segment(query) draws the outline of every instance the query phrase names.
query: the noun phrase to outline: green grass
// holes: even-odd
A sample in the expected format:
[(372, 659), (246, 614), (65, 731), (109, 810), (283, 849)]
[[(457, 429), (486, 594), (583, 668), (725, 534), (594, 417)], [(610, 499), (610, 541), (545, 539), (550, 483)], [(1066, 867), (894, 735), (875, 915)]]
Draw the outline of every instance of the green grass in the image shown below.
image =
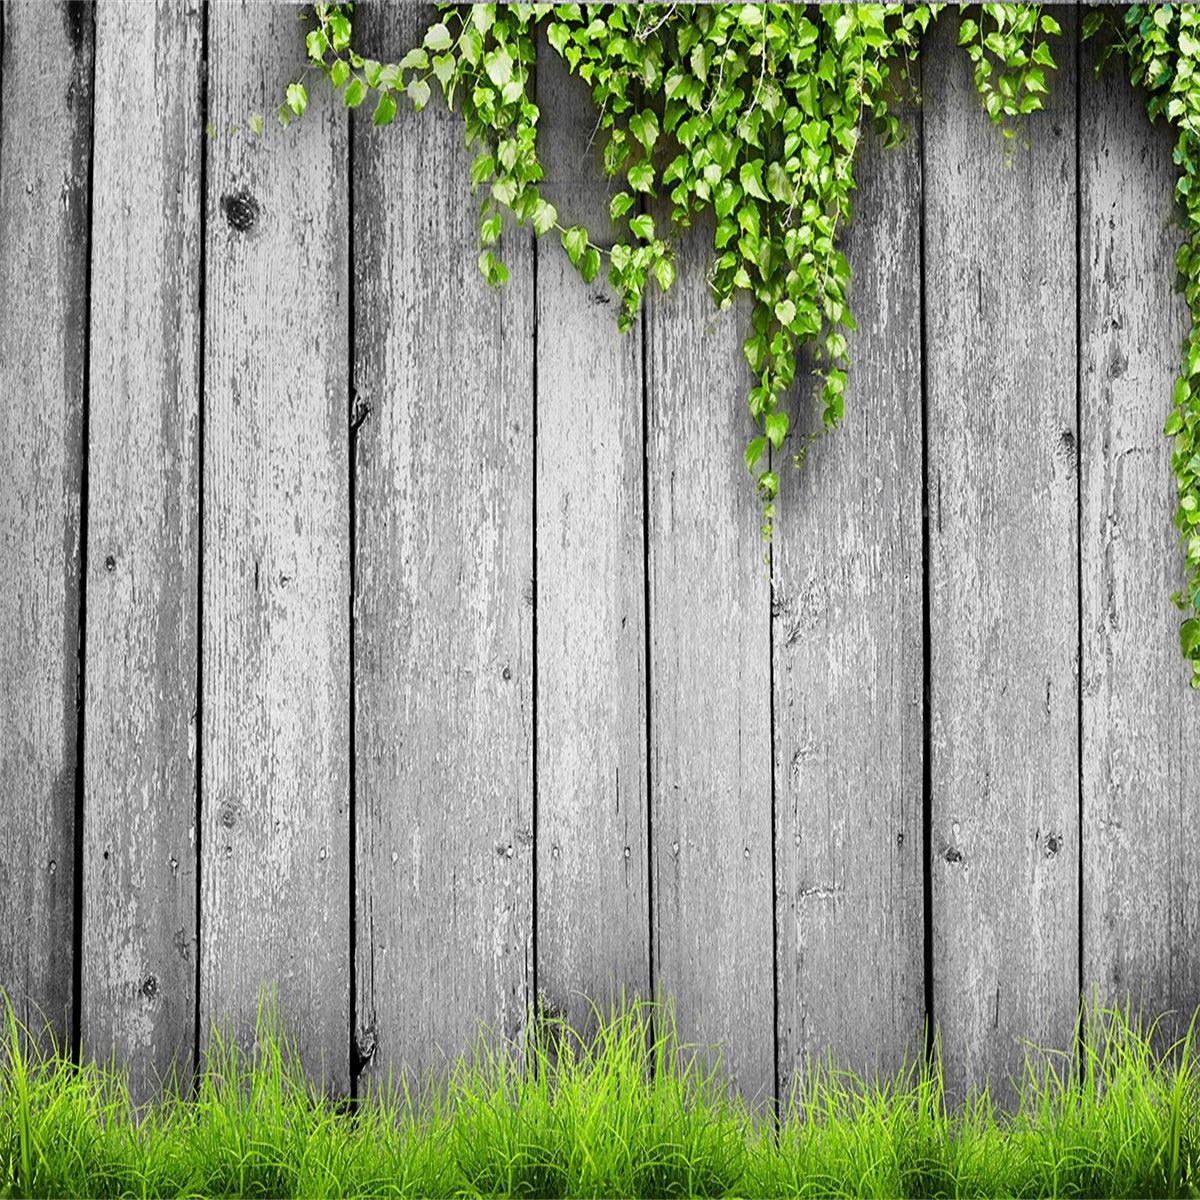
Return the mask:
[(1157, 1053), (1157, 1039), (1120, 1011), (1096, 1012), (1085, 1022), (1077, 1058), (1031, 1055), (1016, 1114), (994, 1113), (986, 1094), (957, 1109), (945, 1103), (938, 1070), (920, 1065), (871, 1086), (831, 1069), (815, 1070), (778, 1125), (769, 1111), (751, 1113), (730, 1094), (710, 1056), (690, 1053), (676, 1038), (668, 1010), (640, 1003), (613, 1011), (586, 1041), (556, 1023), (542, 1023), (520, 1048), (484, 1036), (441, 1084), (416, 1097), (399, 1088), (365, 1098), (356, 1106), (328, 1104), (306, 1081), (267, 1006), (251, 1053), (215, 1038), (191, 1096), (172, 1095), (144, 1110), (134, 1110), (118, 1073), (33, 1049), (9, 1012), (0, 1064), (0, 1193), (15, 1196), (720, 1196), (1191, 1196), (1200, 1178), (1200, 1080), (1190, 1041)]

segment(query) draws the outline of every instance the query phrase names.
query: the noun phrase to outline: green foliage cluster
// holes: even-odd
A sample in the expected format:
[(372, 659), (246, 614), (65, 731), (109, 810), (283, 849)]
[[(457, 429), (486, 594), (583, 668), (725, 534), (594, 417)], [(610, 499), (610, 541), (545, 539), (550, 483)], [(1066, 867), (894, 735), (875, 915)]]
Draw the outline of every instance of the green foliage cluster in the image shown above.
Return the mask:
[(1185, 586), (1172, 598), (1186, 614), (1180, 630), (1181, 650), (1193, 669), (1192, 687), (1200, 689), (1200, 7), (1171, 3), (1159, 5), (1132, 4), (1119, 15), (1097, 8), (1084, 19), (1084, 36), (1091, 36), (1107, 24), (1111, 35), (1098, 66), (1102, 67), (1108, 54), (1119, 49), (1127, 59), (1132, 83), (1148, 91), (1148, 111), (1153, 121), (1163, 116), (1178, 133), (1173, 158), (1180, 172), (1175, 192), (1186, 222), (1186, 238), (1175, 259), (1191, 314), (1191, 327), (1184, 344), (1182, 369), (1174, 387), (1172, 406), (1163, 432), (1173, 439), (1172, 467), (1177, 481), (1178, 505), (1173, 519), (1182, 541), (1185, 559)]
[[(620, 297), (618, 326), (630, 328), (651, 277), (665, 292), (676, 277), (670, 235), (712, 211), (715, 259), (709, 277), (716, 305), (727, 308), (741, 291), (753, 297), (744, 353), (755, 381), (747, 398), (755, 429), (744, 454), (764, 503), (764, 533), (769, 535), (779, 483), (767, 447), (780, 453), (791, 431), (801, 457), (814, 433), (792, 431), (782, 400), (795, 381), (797, 351), (808, 345), (821, 392), (822, 432), (840, 424), (849, 359), (846, 335), (855, 326), (848, 304), (849, 266), (837, 247), (838, 232), (850, 218), (855, 153), (866, 122), (872, 121), (889, 144), (904, 132), (888, 102), (907, 78), (909, 60), (940, 5), (646, 4), (446, 5), (420, 45), (394, 65), (363, 58), (350, 47), (349, 5), (315, 4), (307, 54), (352, 108), (375, 95), (374, 123), (393, 121), (399, 93), (421, 109), (435, 81), (464, 117), (475, 188), (481, 190), (479, 266), (491, 284), (503, 283), (508, 274), (495, 253), (505, 212), (542, 235), (554, 231), (585, 282), (593, 281), (607, 263), (607, 278)], [(616, 238), (606, 251), (597, 232), (565, 222), (538, 190), (543, 171), (537, 159), (538, 108), (531, 86), (539, 27), (550, 46), (591, 89), (603, 137), (603, 167), (619, 184), (609, 207)], [(994, 4), (985, 7), (986, 31), (970, 20), (962, 26), (988, 112), (997, 120), (1038, 107), (1050, 58), (1043, 36), (1059, 29), (1037, 6)], [(304, 85), (295, 83), (281, 117), (304, 111)]]
[[(849, 359), (846, 335), (855, 328), (848, 302), (849, 266), (838, 248), (838, 234), (850, 218), (856, 149), (869, 121), (891, 145), (905, 132), (890, 106), (906, 81), (921, 36), (945, 5), (857, 4), (445, 4), (421, 43), (394, 64), (368, 59), (352, 48), (352, 4), (315, 3), (307, 43), (309, 69), (322, 72), (350, 109), (372, 99), (375, 125), (391, 123), (401, 96), (421, 110), (437, 87), (464, 118), (474, 189), (481, 194), (479, 268), (492, 285), (504, 283), (508, 273), (496, 253), (506, 215), (540, 235), (555, 234), (585, 282), (603, 271), (620, 298), (618, 324), (630, 328), (651, 279), (665, 292), (676, 278), (671, 235), (711, 211), (715, 254), (709, 276), (714, 302), (725, 309), (743, 292), (752, 300), (744, 353), (754, 380), (746, 398), (754, 427), (744, 455), (763, 502), (764, 536), (770, 536), (779, 484), (776, 460), (788, 443), (797, 464), (813, 438), (841, 423)], [(1194, 320), (1167, 427), (1180, 499), (1175, 518), (1186, 552), (1185, 586), (1174, 598), (1186, 612), (1180, 643), (1200, 688), (1200, 373), (1200, 9), (1181, 3), (1092, 12), (1084, 24), (1088, 36), (1109, 20), (1136, 84), (1149, 89), (1151, 116), (1162, 114), (1178, 129), (1179, 196), (1190, 230), (1177, 259)], [(548, 44), (591, 89), (603, 138), (603, 167), (618, 182), (609, 207), (613, 230), (591, 231), (566, 219), (541, 195), (533, 73), (540, 30)], [(960, 8), (959, 41), (974, 65), (975, 83), (988, 114), (1010, 139), (1020, 117), (1041, 108), (1055, 62), (1047, 40), (1062, 30), (1040, 4), (996, 3)], [(821, 402), (820, 428), (793, 430), (783, 400), (793, 385), (800, 348), (809, 349)], [(308, 105), (303, 81), (291, 84), (279, 115), (284, 124)]]
[(717, 1057), (680, 1044), (668, 1008), (636, 1003), (600, 1014), (589, 1036), (543, 1019), (516, 1045), (487, 1038), (427, 1088), (377, 1088), (352, 1105), (332, 1103), (307, 1077), (273, 1010), (265, 1009), (249, 1051), (212, 1036), (197, 1080), (188, 1092), (169, 1086), (156, 1102), (135, 1109), (117, 1072), (34, 1048), (9, 1015), (6, 1037), (0, 1021), (0, 1196), (111, 1197), (494, 1197), (695, 1196), (1082, 1197), (1195, 1195), (1200, 1179), (1200, 1078), (1189, 1040), (1166, 1054), (1125, 1012), (1091, 1011), (1072, 1056), (1029, 1054), (1017, 1114), (995, 1113), (986, 1091), (960, 1108), (946, 1098), (936, 1057), (868, 1083), (817, 1062), (778, 1113), (749, 1110), (728, 1088)]
[(1062, 31), (1057, 21), (1035, 4), (994, 3), (981, 5), (978, 22), (964, 13), (960, 23), (958, 40), (974, 65), (975, 84), (992, 121), (1004, 124), (1004, 136), (1013, 137), (1016, 128), (1005, 120), (1036, 111), (1042, 106), (1041, 97), (1047, 93), (1046, 72), (1056, 66), (1045, 38), (1049, 35), (1058, 36)]

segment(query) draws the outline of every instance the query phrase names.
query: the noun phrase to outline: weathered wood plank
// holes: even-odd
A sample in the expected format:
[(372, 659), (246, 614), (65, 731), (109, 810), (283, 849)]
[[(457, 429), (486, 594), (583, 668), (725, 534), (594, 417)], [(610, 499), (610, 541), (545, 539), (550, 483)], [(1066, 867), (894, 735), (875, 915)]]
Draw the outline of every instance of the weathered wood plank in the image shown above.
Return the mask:
[(653, 949), (656, 988), (676, 1002), (680, 1035), (687, 1040), (722, 1044), (725, 1064), (738, 1089), (752, 1101), (770, 1097), (775, 1088), (770, 687), (770, 590), (759, 503), (741, 454), (752, 425), (744, 404), (748, 381), (740, 354), (747, 313), (739, 307), (718, 315), (704, 275), (711, 256), (711, 229), (700, 226), (680, 238), (678, 280), (671, 294), (649, 300), (647, 319), (648, 488), (650, 585), (650, 711)]
[(346, 115), (325, 88), (316, 88), (304, 120), (260, 138), (228, 130), (274, 108), (293, 72), (302, 46), (293, 6), (243, 3), (211, 7), (209, 117), (218, 132), (208, 149), (202, 604), (201, 1028), (229, 1018), (242, 1028), (253, 1018), (260, 986), (273, 986), (306, 1063), (335, 1092), (347, 1090), (349, 1061), (349, 799), (348, 200)]
[(1172, 134), (1148, 123), (1144, 95), (1131, 89), (1118, 61), (1097, 81), (1088, 61), (1081, 84), (1081, 240), (1083, 681), (1084, 994), (1104, 1002), (1131, 1000), (1152, 1016), (1174, 1008), (1181, 1019), (1167, 1024), (1163, 1036), (1181, 1035), (1200, 1000), (1200, 962), (1189, 950), (1200, 935), (1200, 852), (1189, 813), (1200, 788), (1200, 711), (1178, 651), (1179, 614), (1168, 598), (1182, 584), (1182, 563), (1171, 518), (1176, 503), (1168, 440), (1161, 436), (1187, 320), (1186, 304), (1174, 290), (1174, 252), (1182, 238), (1173, 203)]
[(0, 834), (0, 987), (10, 995), (20, 1019), (38, 1030), (47, 1021), (58, 1039), (69, 1037), (73, 992), (73, 928), (80, 578), (80, 509), (87, 314), (86, 294), (93, 29), (90, 6), (16, 2), (0, 7), (3, 54), (0, 76), (0, 461), (0, 795), (4, 811)]
[[(942, 21), (929, 37), (924, 60), (931, 681), (931, 839), (934, 1011), (952, 1095), (989, 1076), (998, 1097), (1023, 1065), (1025, 1038), (1044, 1047), (1069, 1048), (1078, 1008), (1078, 650), (1076, 343), (1076, 217), (1074, 53), (1062, 49), (1047, 112), (1029, 116), (1013, 146), (1005, 147), (974, 93), (969, 61), (955, 44), (955, 21)], [(1073, 43), (1075, 19), (1065, 14), (1066, 47)]]
[(194, 1051), (195, 985), (195, 716), (197, 693), (199, 329), (202, 118), (201, 75), (202, 5), (194, 0), (186, 5), (153, 8), (122, 2), (97, 7), (89, 451), (89, 483), (83, 847), (82, 1036), (85, 1056), (116, 1057), (129, 1069), (131, 1090), (143, 1098), (174, 1069), (186, 1080)]
[[(554, 237), (547, 237), (537, 247), (538, 409), (537, 443), (538, 987), (550, 1010), (567, 1014), (577, 1025), (591, 1019), (590, 1000), (649, 990), (649, 936), (646, 773), (645, 589), (643, 482), (642, 323), (627, 336), (617, 333), (612, 292), (602, 278), (585, 286)], [(541, 132), (540, 156), (547, 173), (542, 192), (559, 208), (561, 221), (607, 231), (608, 188), (599, 163), (599, 143), (588, 146), (598, 119), (588, 89), (547, 46), (538, 57), (538, 100), (549, 117)]]
[[(462, 1052), (482, 1021), (503, 1035), (520, 1032), (532, 996), (533, 748), (533, 514), (534, 330), (532, 249), (528, 229), (504, 233), (502, 255), (512, 275), (500, 291), (489, 290), (474, 264), (477, 221), (460, 121), (437, 97), (420, 115), (403, 108), (394, 128), (378, 132), (365, 116), (355, 135), (355, 382), (361, 423), (356, 438), (356, 615), (357, 1041), (372, 1078), (385, 1078), (388, 1067), (421, 1073)], [(363, 14), (364, 43), (381, 57), (418, 44), (431, 13), (417, 5)]]
[[(915, 127), (903, 145), (886, 151), (874, 136), (866, 137), (857, 157), (854, 214), (842, 241), (854, 274), (850, 299), (860, 331), (853, 336), (845, 422), (836, 435), (816, 441), (798, 471), (783, 465), (773, 552), (779, 1078), (783, 1097), (803, 1078), (806, 1060), (815, 1056), (864, 1073), (893, 1070), (922, 1053), (924, 1028), (923, 827), (922, 460), (920, 313), (920, 212), (921, 158), (919, 118), (909, 115)], [(821, 412), (806, 378), (791, 411), (794, 429), (817, 429)]]

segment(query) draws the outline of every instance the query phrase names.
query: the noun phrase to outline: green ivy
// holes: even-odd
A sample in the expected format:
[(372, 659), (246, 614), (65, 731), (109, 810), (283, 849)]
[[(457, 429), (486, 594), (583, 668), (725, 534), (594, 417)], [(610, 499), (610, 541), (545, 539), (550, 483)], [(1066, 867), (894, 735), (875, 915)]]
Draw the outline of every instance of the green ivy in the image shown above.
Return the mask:
[[(420, 44), (394, 64), (371, 60), (352, 49), (352, 4), (316, 3), (307, 37), (308, 70), (321, 72), (350, 109), (371, 101), (375, 126), (393, 122), (401, 97), (420, 111), (437, 88), (464, 120), (479, 208), (479, 269), (493, 286), (509, 277), (496, 252), (505, 218), (555, 236), (586, 283), (605, 271), (619, 298), (618, 325), (628, 331), (651, 281), (665, 293), (675, 280), (673, 235), (710, 210), (715, 231), (710, 279), (715, 304), (726, 309), (740, 292), (751, 297), (750, 325), (742, 347), (754, 381), (746, 398), (754, 427), (744, 455), (763, 503), (763, 534), (770, 537), (779, 485), (769, 448), (798, 462), (813, 439), (841, 423), (848, 367), (847, 334), (856, 327), (848, 305), (849, 267), (837, 244), (850, 215), (855, 154), (868, 121), (890, 145), (905, 134), (888, 101), (904, 87), (921, 37), (945, 5), (857, 4), (443, 4)], [(1189, 219), (1189, 237), (1178, 258), (1194, 320), (1168, 426), (1180, 499), (1175, 519), (1186, 545), (1187, 581), (1176, 601), (1200, 614), (1200, 185), (1196, 185), (1200, 123), (1200, 8), (1132, 5), (1119, 20), (1092, 12), (1084, 23), (1088, 37), (1108, 18), (1136, 83), (1149, 89), (1151, 116), (1163, 113), (1178, 129), (1179, 197)], [(539, 35), (591, 89), (599, 117), (605, 172), (619, 182), (609, 208), (616, 239), (605, 250), (599, 232), (572, 223), (541, 195), (536, 133), (540, 114), (531, 85)], [(1062, 30), (1039, 3), (961, 6), (958, 39), (974, 65), (975, 84), (989, 117), (1011, 138), (1020, 117), (1041, 108), (1055, 62), (1047, 41)], [(823, 417), (817, 430), (793, 430), (781, 400), (795, 382), (797, 353), (809, 348)], [(1182, 648), (1200, 688), (1200, 618), (1191, 615), (1181, 627)], [(278, 114), (283, 124), (304, 113), (308, 98), (303, 79), (290, 85)]]
[(1186, 220), (1186, 240), (1177, 253), (1176, 261), (1191, 314), (1191, 327), (1184, 344), (1181, 372), (1174, 386), (1172, 406), (1163, 431), (1173, 440), (1172, 467), (1177, 483), (1178, 504), (1174, 517), (1185, 555), (1184, 587), (1172, 597), (1186, 615), (1180, 629), (1181, 650), (1193, 670), (1192, 687), (1200, 688), (1200, 374), (1200, 60), (1200, 9), (1186, 4), (1131, 5), (1120, 16), (1098, 8), (1086, 16), (1082, 33), (1088, 38), (1106, 25), (1111, 36), (1096, 67), (1099, 71), (1112, 51), (1120, 50), (1127, 59), (1132, 83), (1148, 91), (1148, 112), (1153, 121), (1164, 116), (1178, 134), (1173, 157), (1180, 171), (1175, 193)]
[(1046, 35), (1060, 36), (1062, 31), (1057, 21), (1035, 4), (996, 3), (980, 5), (978, 22), (967, 15), (964, 7), (959, 29), (959, 44), (964, 47), (974, 66), (975, 85), (992, 120), (1003, 127), (1004, 136), (1012, 138), (1016, 128), (1007, 120), (1041, 109), (1043, 96), (1047, 93), (1046, 72), (1056, 66), (1046, 41)]

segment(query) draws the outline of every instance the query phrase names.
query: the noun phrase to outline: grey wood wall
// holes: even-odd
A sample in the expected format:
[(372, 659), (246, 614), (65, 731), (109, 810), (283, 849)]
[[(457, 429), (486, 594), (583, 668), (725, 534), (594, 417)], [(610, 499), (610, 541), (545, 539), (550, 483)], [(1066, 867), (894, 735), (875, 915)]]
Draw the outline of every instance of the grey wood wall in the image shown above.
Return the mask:
[[(706, 291), (704, 229), (681, 239), (679, 284), (619, 337), (604, 285), (582, 285), (556, 245), (506, 232), (507, 288), (489, 292), (474, 267), (474, 211), (459, 123), (438, 104), (379, 133), (317, 89), (303, 121), (253, 137), (247, 118), (272, 110), (302, 51), (294, 8), (254, 4), (49, 6), (5, 0), (0, 28), (0, 982), (24, 1018), (129, 1064), (139, 1092), (172, 1068), (187, 1076), (213, 1022), (249, 1026), (263, 985), (274, 987), (310, 1069), (338, 1093), (397, 1068), (421, 1071), (462, 1050), (479, 1022), (516, 1035), (536, 998), (577, 1020), (617, 991), (673, 996), (684, 1037), (715, 1044), (747, 1096), (786, 1094), (814, 1054), (866, 1071), (921, 1053), (932, 1017), (953, 1092), (1018, 1069), (1025, 1039), (1069, 1046), (1081, 994), (1189, 1013), (1200, 1001), (1200, 853), (1190, 807), (1200, 794), (1200, 708), (1176, 653), (1170, 448), (1160, 434), (1187, 314), (1174, 292), (1171, 140), (1116, 71), (1097, 80), (1070, 24), (1049, 106), (1008, 150), (982, 112), (947, 20), (925, 49), (923, 102), (900, 149), (863, 146), (855, 220), (846, 233), (859, 326), (845, 427), (785, 477), (777, 535), (767, 553), (741, 451), (748, 429), (739, 312), (716, 316)], [(588, 144), (595, 122), (585, 90), (548, 54), (539, 72), (549, 193), (562, 210), (600, 224), (608, 191)], [(426, 14), (406, 5), (359, 15), (380, 52), (403, 50)], [(798, 391), (794, 416), (811, 425), (814, 405)]]

